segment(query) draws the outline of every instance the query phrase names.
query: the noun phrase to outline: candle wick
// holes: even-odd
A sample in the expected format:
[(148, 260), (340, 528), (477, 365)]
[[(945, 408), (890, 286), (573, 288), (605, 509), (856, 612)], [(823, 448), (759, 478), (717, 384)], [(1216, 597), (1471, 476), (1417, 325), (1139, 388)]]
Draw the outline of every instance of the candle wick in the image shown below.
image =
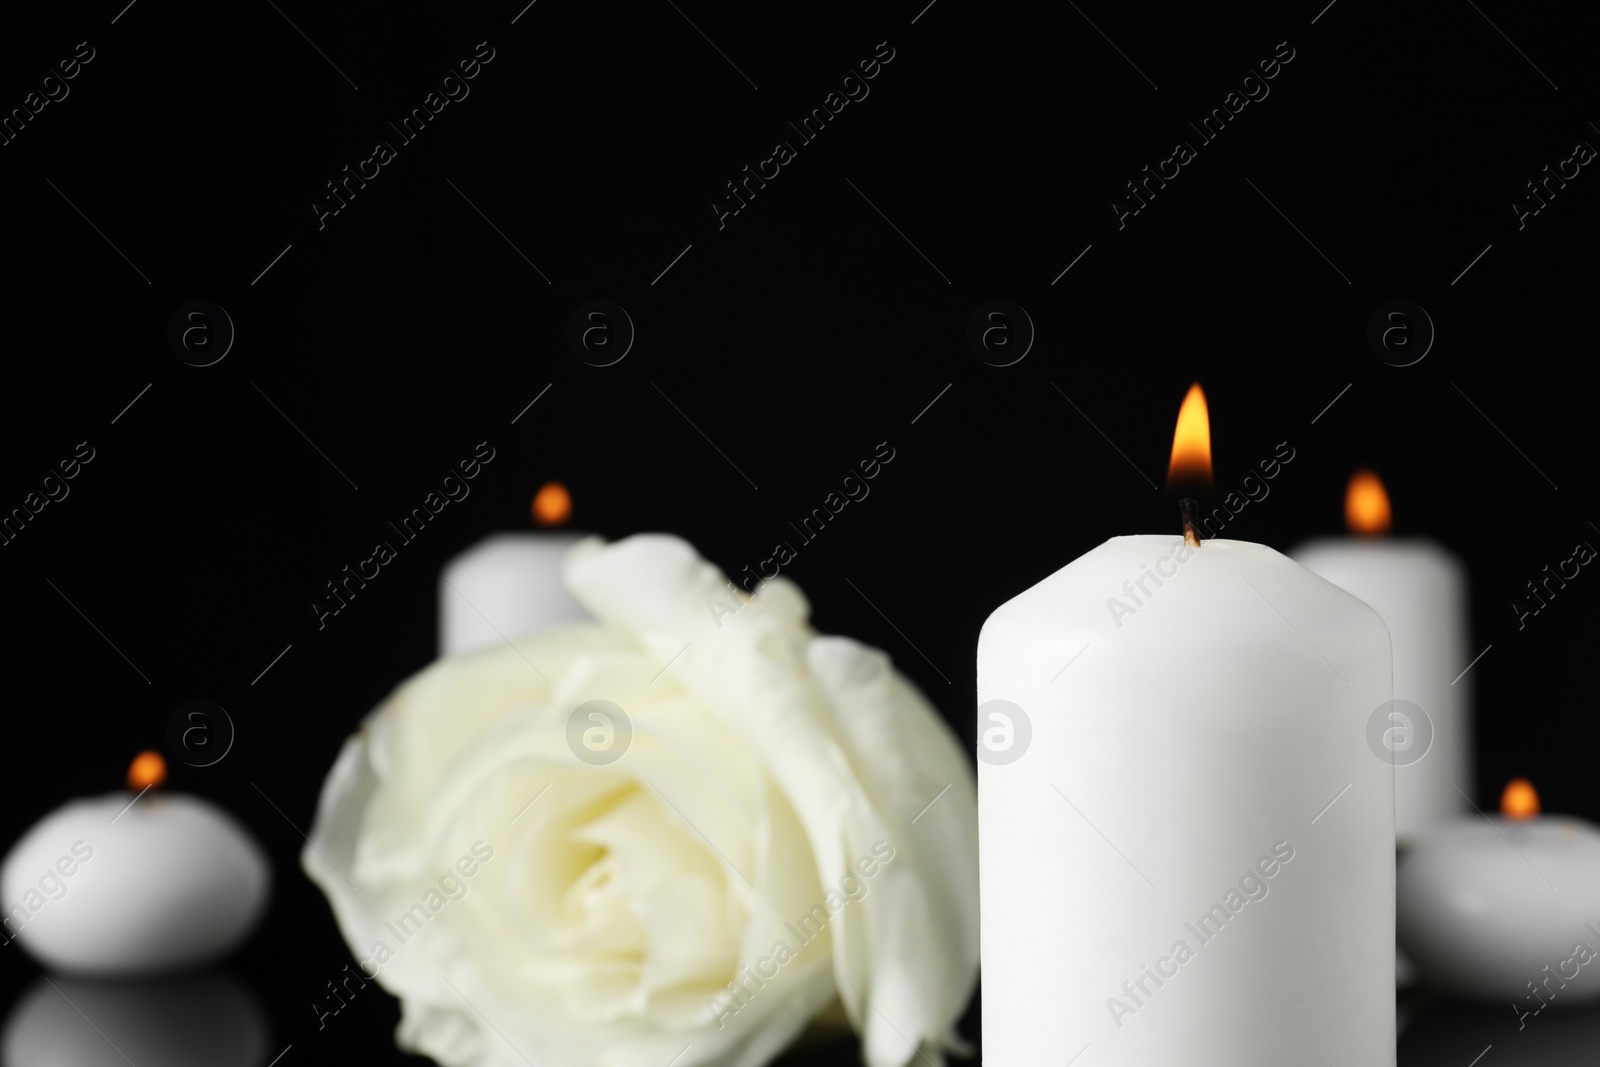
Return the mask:
[(1184, 541), (1189, 547), (1198, 548), (1202, 545), (1198, 529), (1198, 502), (1193, 498), (1186, 498), (1179, 500), (1179, 506), (1182, 519)]

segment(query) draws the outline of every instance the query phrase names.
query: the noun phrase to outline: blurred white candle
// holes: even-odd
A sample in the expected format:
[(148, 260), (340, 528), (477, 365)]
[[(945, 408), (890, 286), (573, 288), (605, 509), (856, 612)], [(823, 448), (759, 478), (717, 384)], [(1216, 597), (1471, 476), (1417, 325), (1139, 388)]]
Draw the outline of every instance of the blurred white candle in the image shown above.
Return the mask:
[(1393, 1067), (1396, 1049), (1393, 985), (1393, 771), (1367, 748), (1364, 732), (1370, 709), (1388, 696), (1391, 666), (1387, 631), (1372, 609), (1269, 547), (1226, 539), (1190, 546), (1179, 536), (1116, 536), (996, 609), (982, 628), (977, 659), (984, 1063), (991, 1067), (1038, 1067), (1084, 1056), (1084, 1067), (1271, 1067), (1327, 1060), (1345, 1067)]
[(1470, 674), (1461, 676), (1471, 659), (1466, 573), (1456, 557), (1431, 540), (1382, 538), (1391, 525), (1389, 499), (1375, 473), (1360, 471), (1350, 481), (1346, 501), (1347, 526), (1360, 537), (1319, 539), (1300, 546), (1292, 554), (1298, 562), (1371, 605), (1384, 619), (1392, 638), (1394, 659), (1394, 699), (1419, 706), (1426, 715), (1426, 722), (1406, 722), (1415, 714), (1400, 704), (1390, 737), (1395, 765), (1396, 835), (1402, 845), (1409, 844), (1419, 833), (1468, 809), (1467, 797), (1474, 791)]
[[(447, 656), (502, 643), (557, 623), (587, 617), (587, 612), (576, 602), (562, 581), (561, 565), (567, 551), (586, 535), (578, 533), (553, 532), (493, 533), (449, 561), (442, 573), (439, 586), (439, 656)], [(536, 522), (554, 526), (566, 521), (571, 511), (570, 495), (559, 483), (547, 483), (536, 495), (531, 509)]]
[(1555, 815), (1539, 816), (1537, 795), (1527, 781), (1516, 780), (1506, 789), (1500, 817), (1462, 816), (1423, 835), (1401, 861), (1398, 874), (1397, 925), (1401, 945), (1430, 984), (1465, 997), (1510, 1003), (1518, 1014), (1536, 1015), (1546, 1007), (1575, 1006), (1600, 1001), (1600, 830), (1580, 819)]
[[(245, 828), (220, 808), (198, 797), (152, 791), (135, 801), (138, 790), (72, 800), (40, 820), (13, 846), (0, 869), (0, 891), (6, 911), (5, 934), (47, 967), (90, 977), (121, 977), (178, 971), (214, 960), (245, 940), (267, 904), (271, 880), (267, 857)], [(146, 752), (130, 772), (131, 786), (141, 773), (157, 783), (165, 774), (158, 755)]]

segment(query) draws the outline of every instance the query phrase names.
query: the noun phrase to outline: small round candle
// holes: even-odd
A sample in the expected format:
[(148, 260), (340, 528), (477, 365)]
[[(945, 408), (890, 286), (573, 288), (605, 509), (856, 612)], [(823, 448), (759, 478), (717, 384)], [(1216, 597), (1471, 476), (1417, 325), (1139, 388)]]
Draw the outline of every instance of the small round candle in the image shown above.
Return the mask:
[(540, 487), (529, 505), (529, 516), (540, 532), (491, 534), (447, 562), (438, 586), (439, 619), (438, 655), (450, 656), (485, 647), (493, 647), (559, 623), (588, 618), (588, 614), (567, 589), (562, 577), (562, 564), (568, 550), (584, 538), (583, 534), (555, 530), (568, 522), (573, 512), (573, 496), (563, 484), (551, 481)]
[(129, 770), (129, 791), (73, 800), (41, 819), (12, 848), (0, 870), (0, 890), (5, 906), (4, 934), (52, 969), (94, 977), (118, 977), (175, 972), (213, 960), (243, 940), (263, 913), (270, 887), (270, 867), (262, 850), (238, 822), (210, 802), (192, 796), (151, 793), (166, 774), (159, 754), (143, 753)]
[(1428, 833), (1404, 856), (1397, 873), (1397, 930), (1401, 946), (1428, 982), (1446, 991), (1479, 1000), (1508, 1000), (1519, 1013), (1535, 1014), (1548, 1005), (1576, 1005), (1600, 1000), (1600, 829), (1575, 817), (1539, 814), (1538, 794), (1522, 779), (1511, 782), (1502, 798), (1502, 816), (1462, 818)]

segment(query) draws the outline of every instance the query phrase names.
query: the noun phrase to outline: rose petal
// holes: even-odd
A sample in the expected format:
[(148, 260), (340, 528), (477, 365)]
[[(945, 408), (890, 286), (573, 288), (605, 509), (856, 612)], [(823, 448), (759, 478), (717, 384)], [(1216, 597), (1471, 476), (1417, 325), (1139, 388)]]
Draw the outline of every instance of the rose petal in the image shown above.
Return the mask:
[[(819, 722), (817, 707), (832, 697), (850, 700), (853, 714), (870, 702), (862, 693), (883, 675), (849, 643), (824, 644), (809, 661), (821, 678), (790, 663), (797, 638), (793, 614), (777, 611), (768, 619), (759, 595), (729, 619), (702, 607), (726, 584), (720, 574), (677, 538), (654, 535), (633, 538), (568, 559), (568, 581), (576, 596), (602, 621), (633, 632), (659, 655), (681, 647), (674, 671), (757, 754), (805, 824), (823, 886), (837, 885), (877, 840), (917, 853), (910, 834), (912, 779), (904, 770), (865, 774), (863, 745), (881, 725), (875, 718), (858, 727)], [(842, 1002), (864, 1034), (871, 1067), (900, 1067), (916, 1054), (919, 1040), (942, 1043), (975, 978), (975, 818), (965, 827), (955, 815), (940, 815), (942, 823), (957, 831), (958, 865), (970, 874), (942, 874), (935, 889), (922, 878), (934, 852), (924, 845), (922, 864), (886, 865), (871, 887), (876, 902), (842, 908), (831, 923)], [(973, 779), (947, 730), (927, 747), (957, 795), (950, 807), (976, 803)], [(883, 720), (918, 723), (918, 730), (938, 721), (900, 689), (891, 694), (906, 707)], [(944, 924), (954, 927), (947, 946), (936, 943)], [(797, 602), (781, 591), (776, 602), (793, 607)], [(861, 783), (876, 780), (876, 796)], [(938, 794), (928, 789), (923, 804)]]
[[(852, 758), (852, 766), (878, 804), (896, 823), (898, 857), (912, 867), (942, 937), (924, 939), (934, 954), (912, 976), (921, 987), (918, 995), (933, 1006), (934, 1019), (958, 1019), (975, 988), (979, 957), (976, 786), (970, 760), (951, 729), (908, 681), (894, 673), (885, 654), (847, 638), (823, 637), (812, 643), (809, 661)], [(901, 953), (873, 956), (874, 962), (912, 962)], [(939, 1042), (945, 1034), (936, 1030), (920, 1035)], [(872, 907), (894, 907), (882, 894)]]

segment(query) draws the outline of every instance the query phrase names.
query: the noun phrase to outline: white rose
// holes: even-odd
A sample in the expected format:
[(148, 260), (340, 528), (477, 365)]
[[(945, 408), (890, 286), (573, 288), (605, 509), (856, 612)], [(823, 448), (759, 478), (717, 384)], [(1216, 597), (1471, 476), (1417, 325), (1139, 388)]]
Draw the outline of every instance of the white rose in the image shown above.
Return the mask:
[[(928, 702), (878, 651), (847, 638), (816, 635), (807, 624), (809, 605), (794, 584), (779, 578), (746, 597), (680, 538), (644, 534), (609, 545), (590, 538), (567, 556), (566, 584), (595, 618), (433, 664), (400, 685), (345, 744), (324, 786), (303, 867), (325, 893), (360, 968), (403, 1002), (397, 1043), (452, 1067), (601, 1064), (605, 1067), (756, 1067), (777, 1056), (821, 1010), (842, 1007), (871, 1067), (943, 1062), (942, 1050), (967, 1050), (954, 1028), (975, 986), (978, 958), (977, 797), (970, 759)], [(580, 760), (569, 745), (569, 717), (580, 704), (610, 700), (631, 720), (632, 737), (620, 758), (602, 767)], [(605, 719), (580, 722), (603, 747)]]

